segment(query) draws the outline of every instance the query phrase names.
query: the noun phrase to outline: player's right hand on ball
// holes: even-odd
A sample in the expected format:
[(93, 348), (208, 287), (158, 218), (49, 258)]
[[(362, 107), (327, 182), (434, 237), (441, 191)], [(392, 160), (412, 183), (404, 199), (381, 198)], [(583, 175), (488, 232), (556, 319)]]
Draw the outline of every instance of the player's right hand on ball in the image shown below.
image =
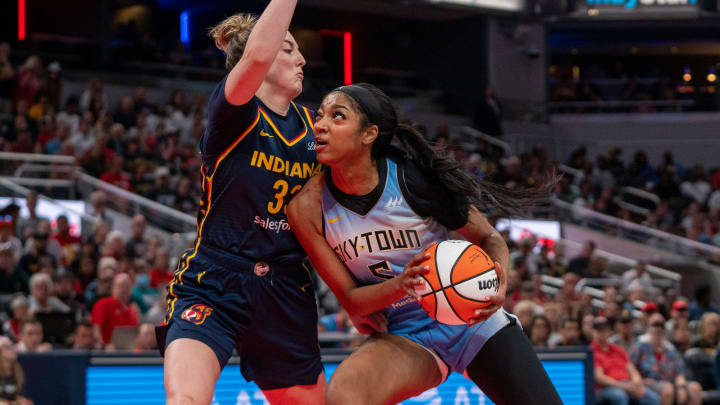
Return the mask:
[(405, 267), (402, 274), (395, 277), (395, 279), (400, 285), (405, 292), (416, 300), (420, 299), (420, 295), (416, 292), (415, 288), (424, 285), (424, 281), (418, 276), (429, 273), (431, 267), (422, 263), (430, 258), (430, 254), (425, 251), (421, 251), (413, 257), (413, 258)]

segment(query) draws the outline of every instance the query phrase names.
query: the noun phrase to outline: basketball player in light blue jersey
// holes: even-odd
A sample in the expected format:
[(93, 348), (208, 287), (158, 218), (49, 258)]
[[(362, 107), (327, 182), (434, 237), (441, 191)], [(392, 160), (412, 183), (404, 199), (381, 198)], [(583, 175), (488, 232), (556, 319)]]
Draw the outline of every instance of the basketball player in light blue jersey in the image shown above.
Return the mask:
[[(506, 291), (505, 270), (508, 266), (509, 252), (503, 239), (480, 212), (509, 213), (519, 210), (537, 197), (544, 194), (544, 190), (510, 190), (478, 180), (465, 173), (460, 164), (430, 147), (418, 132), (406, 125), (398, 124), (391, 98), (372, 85), (360, 84), (337, 88), (325, 97), (317, 113), (315, 127), (317, 160), (330, 168), (309, 181), (288, 207), (288, 215), (291, 227), (320, 274), (352, 317), (382, 311), (386, 314), (389, 333), (377, 333), (340, 365), (331, 378), (326, 396), (327, 404), (381, 404), (396, 403), (440, 384), (452, 372), (464, 373), (497, 404), (562, 404), (559, 397), (516, 319), (501, 309)], [(422, 249), (435, 241), (447, 240), (449, 230), (454, 230), (482, 248), (494, 259), (500, 287), (490, 306), (478, 309), (471, 326), (442, 324), (429, 317), (418, 304), (414, 287), (423, 283), (415, 277), (430, 270), (420, 263), (428, 257)], [(391, 146), (393, 139), (402, 147)]]

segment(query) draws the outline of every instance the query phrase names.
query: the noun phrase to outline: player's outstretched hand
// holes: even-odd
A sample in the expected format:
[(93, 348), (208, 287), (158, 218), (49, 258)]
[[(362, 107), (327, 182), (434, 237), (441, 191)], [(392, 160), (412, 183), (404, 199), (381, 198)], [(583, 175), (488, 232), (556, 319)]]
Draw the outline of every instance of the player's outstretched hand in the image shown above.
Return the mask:
[(496, 261), (495, 264), (495, 270), (498, 277), (498, 284), (499, 286), (497, 294), (489, 298), (490, 305), (476, 310), (475, 312), (476, 316), (469, 321), (468, 326), (471, 326), (478, 322), (484, 321), (487, 319), (499, 309), (503, 306), (506, 294), (506, 278), (505, 271), (501, 264)]
[(386, 333), (388, 332), (386, 315), (382, 312), (378, 311), (379, 312), (372, 313), (368, 315), (356, 315), (358, 316), (348, 315), (351, 321), (359, 333), (364, 334), (371, 334), (376, 332), (381, 333)]
[(424, 281), (419, 276), (423, 274), (427, 274), (430, 270), (430, 266), (421, 264), (425, 261), (430, 258), (430, 254), (424, 251), (421, 251), (412, 258), (411, 262), (407, 263), (402, 273), (393, 279), (400, 284), (401, 288), (409, 295), (418, 301), (420, 297), (415, 288), (423, 285)]

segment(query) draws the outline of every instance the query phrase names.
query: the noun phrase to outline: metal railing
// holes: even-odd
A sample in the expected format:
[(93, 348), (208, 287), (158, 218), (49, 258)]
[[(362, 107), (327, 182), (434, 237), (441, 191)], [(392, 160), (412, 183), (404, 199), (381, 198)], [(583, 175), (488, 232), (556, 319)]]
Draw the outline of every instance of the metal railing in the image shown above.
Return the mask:
[(481, 139), (486, 142), (495, 146), (503, 150), (506, 156), (510, 156), (512, 153), (512, 149), (508, 143), (501, 140), (497, 138), (484, 133), (474, 128), (467, 126), (462, 126), (458, 129), (463, 133), (470, 136), (474, 139)]
[(571, 204), (552, 196), (550, 200), (556, 211), (556, 216), (585, 227), (599, 230), (611, 235), (668, 251), (677, 253), (686, 257), (713, 262), (720, 262), (720, 248), (709, 245), (642, 225), (604, 214), (576, 205)]

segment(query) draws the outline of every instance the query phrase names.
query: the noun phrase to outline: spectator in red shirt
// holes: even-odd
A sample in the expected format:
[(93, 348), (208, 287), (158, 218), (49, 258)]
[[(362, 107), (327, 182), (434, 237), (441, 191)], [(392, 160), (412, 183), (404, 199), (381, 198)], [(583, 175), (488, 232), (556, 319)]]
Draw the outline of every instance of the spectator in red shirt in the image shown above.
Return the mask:
[(57, 216), (56, 225), (56, 233), (51, 237), (57, 241), (61, 248), (62, 252), (61, 262), (63, 267), (66, 267), (70, 265), (74, 259), (79, 249), (80, 242), (81, 240), (79, 236), (73, 235), (70, 232), (70, 227), (68, 222), (68, 218), (64, 215)]
[(604, 317), (596, 317), (593, 323), (593, 341), (590, 346), (594, 353), (594, 371), (596, 386), (596, 403), (612, 405), (627, 405), (632, 400), (641, 405), (657, 405), (661, 402), (659, 396), (654, 392), (645, 388), (641, 376), (630, 360), (626, 352), (621, 346), (610, 343), (608, 340), (612, 332), (608, 319)]
[(156, 254), (153, 266), (150, 272), (150, 286), (154, 288), (162, 288), (172, 280), (174, 274), (172, 270), (170, 269), (168, 252), (164, 249), (159, 249)]
[(121, 155), (115, 154), (112, 158), (109, 170), (101, 175), (100, 179), (115, 186), (122, 188), (126, 190), (130, 190), (131, 178), (129, 174), (123, 170), (124, 159)]
[(101, 299), (96, 303), (93, 309), (91, 318), (92, 322), (95, 326), (95, 335), (106, 345), (110, 343), (115, 327), (120, 326), (138, 326), (138, 317), (136, 309), (129, 305), (132, 287), (130, 277), (125, 273), (120, 273), (115, 276), (113, 280), (112, 295)]

